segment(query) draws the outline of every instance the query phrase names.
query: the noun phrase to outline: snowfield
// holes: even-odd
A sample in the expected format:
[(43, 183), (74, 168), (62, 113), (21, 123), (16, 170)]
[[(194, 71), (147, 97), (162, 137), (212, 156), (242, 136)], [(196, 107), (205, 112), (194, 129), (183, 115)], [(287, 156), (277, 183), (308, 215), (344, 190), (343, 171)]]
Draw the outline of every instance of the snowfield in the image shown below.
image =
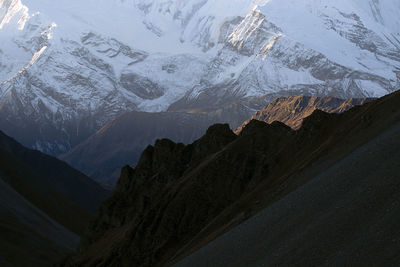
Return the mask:
[(276, 96), (289, 94), (332, 95), (338, 97), (379, 97), (400, 88), (400, 2), (389, 0), (312, 0), (306, 1), (288, 0), (97, 0), (5, 0), (0, 2), (0, 127), (26, 145), (55, 155), (65, 152), (101, 127), (105, 122), (126, 111), (135, 110), (155, 112), (167, 110), (171, 104), (180, 101), (189, 109), (201, 99), (220, 100), (221, 105), (233, 99), (241, 100), (270, 94)]

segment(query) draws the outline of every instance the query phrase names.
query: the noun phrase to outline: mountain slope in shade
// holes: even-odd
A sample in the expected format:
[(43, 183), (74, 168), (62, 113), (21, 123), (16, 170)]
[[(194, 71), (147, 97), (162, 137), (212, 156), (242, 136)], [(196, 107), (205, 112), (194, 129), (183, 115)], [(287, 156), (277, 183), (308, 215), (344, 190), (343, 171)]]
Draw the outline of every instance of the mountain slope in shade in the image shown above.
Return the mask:
[(231, 128), (235, 129), (239, 122), (241, 124), (234, 133), (239, 133), (242, 128), (252, 119), (262, 120), (267, 122), (280, 121), (293, 128), (299, 127), (303, 119), (311, 114), (316, 108), (328, 112), (342, 112), (355, 105), (365, 103), (371, 99), (353, 99), (343, 100), (331, 97), (322, 98), (314, 97), (291, 97), (275, 99), (261, 111), (256, 113), (247, 121), (249, 111), (258, 108), (269, 99), (269, 95), (259, 99), (255, 98), (249, 103), (236, 103), (228, 106), (223, 109), (214, 110), (210, 109), (195, 109), (182, 112), (149, 113), (137, 112), (130, 112), (120, 116), (108, 123), (100, 130), (75, 148), (60, 157), (71, 165), (99, 182), (114, 185), (117, 181), (122, 167), (128, 164), (135, 165), (138, 161), (142, 152), (148, 145), (153, 144), (158, 138), (167, 138), (175, 142), (180, 142), (186, 144), (191, 143), (202, 135), (210, 125), (217, 123), (229, 123)]
[[(380, 219), (380, 213), (390, 210), (391, 214), (398, 214), (398, 206), (379, 206), (365, 201), (370, 194), (379, 196), (379, 204), (382, 196), (395, 199), (397, 195), (380, 194), (380, 192), (394, 192), (393, 184), (398, 184), (398, 176), (392, 174), (400, 171), (396, 153), (390, 153), (383, 157), (374, 158), (377, 165), (387, 161), (392, 171), (383, 181), (377, 172), (372, 172), (367, 180), (380, 186), (359, 187), (359, 175), (352, 177), (360, 169), (370, 170), (371, 166), (367, 166), (372, 154), (384, 152), (375, 145), (365, 145), (371, 149), (363, 150), (363, 145), (376, 142), (375, 138), (400, 122), (400, 92), (388, 96), (351, 109), (341, 114), (330, 114), (317, 110), (304, 120), (301, 128), (295, 131), (282, 123), (276, 122), (269, 124), (253, 120), (236, 136), (227, 125), (213, 125), (203, 137), (190, 145), (177, 144), (165, 139), (158, 141), (144, 151), (136, 168), (125, 167), (113, 196), (102, 204), (99, 215), (81, 244), (81, 253), (69, 259), (66, 265), (83, 264), (87, 266), (161, 266), (176, 263), (230, 229), (297, 190), (307, 190), (306, 194), (313, 195), (314, 191), (301, 188), (320, 188), (311, 184), (317, 183), (330, 167), (337, 168), (343, 158), (352, 166), (341, 170), (343, 183), (335, 182), (331, 192), (325, 181), (317, 196), (327, 196), (335, 193), (336, 188), (349, 190), (335, 196), (339, 204), (333, 207), (329, 201), (316, 201), (312, 206), (298, 207), (292, 221), (283, 220), (290, 226), (297, 221), (307, 227), (315, 214), (312, 207), (317, 207), (329, 214), (337, 226), (334, 232), (320, 231), (335, 236), (335, 240), (342, 241), (353, 237), (344, 235), (354, 227), (360, 227), (360, 221), (349, 222), (338, 215), (346, 215), (353, 207), (355, 215), (371, 207), (364, 215), (370, 222)], [(361, 234), (373, 243), (369, 248), (378, 247), (382, 236), (385, 248), (391, 251), (397, 247), (389, 233), (394, 229), (390, 227), (391, 219), (386, 222), (380, 222), (385, 232), (381, 235), (366, 228), (358, 228)], [(366, 247), (339, 247), (347, 251), (355, 251), (376, 259), (383, 258), (394, 265), (390, 254), (385, 254), (380, 250), (370, 250)], [(299, 250), (288, 263), (298, 255), (315, 263), (310, 256), (324, 247), (318, 247), (311, 250)], [(352, 153), (360, 148), (367, 161), (360, 161), (356, 167), (347, 159), (360, 152)], [(307, 228), (309, 234), (299, 236), (304, 243), (316, 241), (316, 233)], [(331, 247), (320, 255), (324, 257), (338, 247)], [(344, 263), (352, 261), (350, 254), (342, 259)], [(201, 263), (207, 264), (207, 255), (202, 254)], [(345, 208), (347, 201), (353, 201), (350, 210)], [(398, 146), (398, 138), (390, 138), (394, 145)], [(299, 233), (293, 230), (295, 235), (287, 237), (295, 240)], [(357, 202), (356, 192), (363, 194)], [(303, 209), (307, 210), (307, 216), (302, 216)], [(287, 205), (291, 209), (296, 209), (296, 205)], [(325, 235), (327, 241), (332, 238)]]
[(76, 249), (80, 237), (88, 226), (90, 220), (102, 201), (111, 194), (88, 177), (61, 161), (38, 151), (31, 150), (24, 147), (11, 138), (0, 132), (0, 261), (1, 266), (51, 266), (59, 261), (69, 253)]
[[(69, 253), (75, 249), (79, 241), (79, 236), (75, 234), (52, 219), (46, 214), (31, 203), (17, 192), (1, 178), (0, 181), (0, 233), (1, 237), (0, 244), (0, 266), (51, 266), (59, 261)], [(86, 220), (83, 216), (81, 220)]]
[(78, 234), (82, 234), (86, 227), (90, 217), (97, 209), (99, 205), (110, 193), (91, 179), (68, 165), (64, 162), (35, 150), (31, 150), (24, 147), (11, 138), (0, 132), (0, 171), (3, 181), (10, 185), (13, 189), (26, 199), (53, 219), (72, 231)]
[(234, 128), (250, 116), (248, 109), (240, 103), (236, 103), (225, 108), (212, 111), (189, 111), (193, 113), (174, 112), (149, 113), (132, 111), (124, 114), (109, 122), (92, 136), (72, 150), (65, 154), (60, 156), (60, 158), (99, 182), (108, 184), (115, 185), (119, 177), (122, 167), (126, 165), (135, 165), (138, 161), (142, 152), (148, 145), (152, 144), (158, 139), (163, 138), (167, 138), (174, 141), (187, 144), (192, 142), (202, 136), (210, 125), (217, 123), (230, 123), (232, 128)]
[(124, 0), (79, 1), (75, 0), (8, 0), (0, 2), (0, 129), (27, 146), (55, 155), (65, 153), (90, 136), (115, 117), (128, 111), (160, 112), (170, 110), (218, 107), (240, 100), (267, 95), (281, 96), (294, 95), (334, 96), (341, 98), (379, 97), (396, 90), (400, 83), (400, 22), (399, 17), (400, 7), (397, 1), (385, 0), (342, 0), (334, 2), (327, 0), (298, 1), (286, 0), (261, 1), (257, 0)]
[(396, 266), (400, 263), (398, 253), (400, 246), (400, 234), (395, 227), (400, 219), (400, 149), (400, 123), (399, 122), (380, 135), (312, 178), (312, 180), (276, 201), (254, 216), (174, 266), (261, 266), (265, 265), (279, 266)]
[(275, 121), (279, 121), (284, 123), (293, 129), (299, 129), (304, 118), (310, 116), (316, 109), (331, 113), (341, 113), (351, 108), (356, 105), (361, 105), (372, 100), (367, 98), (361, 99), (347, 99), (345, 100), (332, 97), (322, 97), (294, 96), (292, 97), (284, 97), (275, 99), (260, 111), (256, 112), (252, 117), (236, 129), (235, 133), (239, 133), (252, 119), (256, 120), (263, 121), (269, 124)]

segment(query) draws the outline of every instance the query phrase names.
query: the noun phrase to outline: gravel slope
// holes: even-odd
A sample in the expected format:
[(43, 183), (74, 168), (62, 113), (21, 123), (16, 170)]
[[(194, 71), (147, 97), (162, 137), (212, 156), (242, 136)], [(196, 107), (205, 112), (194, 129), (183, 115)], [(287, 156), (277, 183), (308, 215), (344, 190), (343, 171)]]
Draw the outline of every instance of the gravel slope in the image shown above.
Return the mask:
[(176, 266), (313, 266), (317, 265), (334, 266), (395, 266), (399, 264), (400, 234), (397, 227), (400, 220), (400, 123), (391, 128), (304, 185), (242, 224), (182, 261)]

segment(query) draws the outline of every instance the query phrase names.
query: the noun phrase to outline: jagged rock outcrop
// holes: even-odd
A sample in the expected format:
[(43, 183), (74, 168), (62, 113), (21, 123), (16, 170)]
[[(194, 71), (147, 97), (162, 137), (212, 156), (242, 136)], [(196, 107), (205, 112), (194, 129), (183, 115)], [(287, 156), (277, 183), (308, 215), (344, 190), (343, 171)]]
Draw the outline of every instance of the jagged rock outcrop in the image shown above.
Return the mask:
[(116, 118), (108, 123), (88, 139), (67, 153), (59, 157), (99, 182), (114, 185), (117, 181), (122, 167), (127, 164), (133, 165), (137, 163), (142, 152), (148, 144), (153, 144), (157, 138), (167, 138), (173, 141), (188, 144), (200, 137), (205, 132), (209, 125), (216, 123), (229, 123), (233, 129), (240, 125), (234, 133), (238, 133), (252, 119), (260, 120), (269, 123), (280, 121), (295, 129), (300, 127), (302, 119), (312, 114), (316, 108), (331, 113), (343, 112), (354, 106), (370, 101), (372, 99), (351, 99), (343, 100), (331, 97), (318, 98), (320, 97), (293, 96), (273, 99), (271, 103), (255, 114), (248, 121), (249, 113), (248, 108), (259, 109), (267, 102), (271, 101), (269, 97), (252, 99), (250, 103), (238, 102), (219, 110), (189, 110), (177, 112), (148, 113), (140, 112), (129, 112)]
[[(296, 187), (290, 192), (280, 196), (268, 204), (253, 217), (238, 225), (173, 266), (179, 267), (226, 266), (378, 266), (396, 266), (398, 262), (397, 253), (400, 247), (400, 234), (394, 226), (400, 218), (400, 178), (399, 174), (400, 168), (400, 122), (399, 113), (389, 111), (386, 115), (397, 116), (396, 122), (391, 126), (333, 164), (326, 164), (326, 160), (332, 160), (331, 154), (325, 154), (323, 158), (302, 172), (297, 173), (295, 179), (287, 181), (285, 185), (292, 185), (308, 176), (302, 186)], [(363, 129), (366, 133), (381, 122), (372, 116), (369, 120), (370, 126)], [(324, 127), (329, 120), (323, 113), (317, 113), (313, 119), (318, 118)], [(261, 202), (263, 195), (253, 194), (254, 200)]]
[(292, 97), (287, 97), (275, 98), (274, 100), (261, 110), (255, 113), (250, 119), (245, 122), (234, 131), (238, 133), (253, 119), (266, 122), (267, 123), (271, 123), (275, 121), (279, 121), (284, 123), (293, 129), (298, 129), (301, 127), (303, 119), (311, 115), (316, 109), (330, 113), (341, 113), (351, 108), (356, 105), (361, 105), (374, 99), (369, 98), (357, 99), (347, 99), (345, 100), (332, 97), (321, 97), (299, 96), (294, 96)]
[(90, 177), (99, 182), (114, 186), (118, 180), (122, 167), (126, 165), (136, 165), (142, 152), (148, 145), (153, 144), (158, 139), (163, 138), (167, 138), (175, 142), (187, 144), (191, 143), (202, 136), (210, 125), (217, 123), (230, 123), (231, 127), (235, 128), (250, 116), (249, 113), (243, 103), (236, 103), (229, 107), (212, 111), (189, 111), (192, 113), (180, 112), (171, 112), (149, 113), (132, 111), (119, 116), (108, 123), (89, 138), (67, 153), (60, 156), (59, 158), (67, 162)]
[[(248, 131), (244, 131), (242, 137), (238, 137), (229, 129), (228, 125), (213, 125), (202, 138), (190, 145), (177, 144), (165, 139), (157, 141), (154, 147), (150, 146), (144, 152), (136, 168), (125, 167), (113, 196), (102, 205), (99, 218), (92, 226), (92, 231), (82, 245), (82, 249), (86, 249), (89, 244), (106, 241), (103, 235), (113, 235), (120, 248), (124, 247), (123, 258), (113, 257), (121, 252), (109, 247), (101, 251), (102, 256), (107, 255), (107, 259), (95, 258), (90, 246), (83, 262), (87, 260), (92, 264), (103, 265), (118, 264), (125, 261), (135, 265), (152, 266), (180, 247), (208, 223), (226, 207), (242, 196), (244, 192), (251, 190), (269, 172), (275, 158), (270, 153), (277, 151), (281, 140), (289, 138), (293, 132), (290, 128), (280, 123), (269, 125), (255, 121), (248, 126)], [(269, 148), (271, 152), (266, 155), (262, 153)], [(269, 136), (269, 141), (264, 140), (265, 135)], [(234, 153), (239, 150), (243, 153)]]
[(252, 120), (236, 137), (227, 125), (217, 125), (210, 128), (204, 137), (190, 145), (177, 144), (167, 140), (160, 140), (145, 150), (136, 168), (125, 167), (113, 196), (104, 202), (95, 221), (81, 244), (80, 253), (68, 260), (66, 266), (159, 266), (173, 263), (204, 245), (223, 233), (294, 190), (369, 140), (399, 121), (400, 94), (398, 92), (381, 99), (351, 109), (341, 114), (331, 114), (317, 110), (304, 120), (302, 127), (297, 132), (280, 122), (268, 123)]

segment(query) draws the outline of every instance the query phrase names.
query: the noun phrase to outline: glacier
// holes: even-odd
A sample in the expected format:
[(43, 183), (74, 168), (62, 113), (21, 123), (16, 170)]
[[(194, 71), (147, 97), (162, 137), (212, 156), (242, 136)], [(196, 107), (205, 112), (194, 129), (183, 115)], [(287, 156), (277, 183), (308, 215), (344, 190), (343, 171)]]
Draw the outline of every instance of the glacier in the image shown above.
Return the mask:
[[(95, 132), (108, 121), (125, 112), (132, 110), (154, 112), (170, 110), (179, 111), (214, 109), (236, 101), (246, 101), (254, 98), (293, 95), (330, 95), (341, 98), (356, 97), (379, 97), (399, 89), (400, 83), (400, 2), (389, 0), (308, 0), (122, 0), (58, 0), (2, 0), (0, 4), (0, 129), (30, 147), (55, 155), (66, 152)], [(249, 103), (249, 115), (253, 110)]]

